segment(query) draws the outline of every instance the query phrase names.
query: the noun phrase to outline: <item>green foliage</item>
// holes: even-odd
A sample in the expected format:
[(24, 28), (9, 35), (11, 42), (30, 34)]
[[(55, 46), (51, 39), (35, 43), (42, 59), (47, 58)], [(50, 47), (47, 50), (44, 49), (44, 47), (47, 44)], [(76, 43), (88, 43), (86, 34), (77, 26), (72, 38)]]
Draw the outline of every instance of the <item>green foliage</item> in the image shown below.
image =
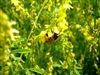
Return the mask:
[[(0, 11), (0, 68), (1, 66), (0, 73), (2, 75), (8, 75), (9, 73), (9, 65), (8, 67), (9, 59), (9, 55), (10, 57), (9, 53), (10, 53), (9, 49), (9, 45), (11, 40), (14, 40), (13, 29), (11, 26), (12, 24), (12, 22), (10, 22), (6, 14), (3, 13), (1, 9)], [(16, 31), (17, 31), (17, 30), (16, 29)]]
[[(99, 75), (100, 73), (100, 49), (99, 51), (100, 45), (100, 26), (99, 28), (100, 22), (100, 4), (99, 6), (100, 1), (98, 0), (46, 0), (8, 0), (10, 1), (4, 0), (0, 0), (0, 75)], [(55, 33), (59, 36), (56, 38), (54, 34)], [(16, 24), (14, 25), (12, 27), (12, 24)]]

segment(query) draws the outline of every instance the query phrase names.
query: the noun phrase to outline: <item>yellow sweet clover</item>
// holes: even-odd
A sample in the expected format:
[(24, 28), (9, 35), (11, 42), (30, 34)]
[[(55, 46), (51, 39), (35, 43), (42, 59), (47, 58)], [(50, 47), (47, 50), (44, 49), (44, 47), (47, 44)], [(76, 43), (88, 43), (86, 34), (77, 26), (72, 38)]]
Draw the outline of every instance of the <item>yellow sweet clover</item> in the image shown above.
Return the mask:
[(9, 69), (8, 71), (9, 67), (8, 68), (7, 64), (9, 61), (9, 51), (10, 53), (9, 48), (9, 44), (10, 40), (15, 40), (14, 37), (13, 33), (19, 32), (18, 31), (14, 29), (14, 31), (12, 27), (13, 22), (10, 22), (7, 15), (6, 14), (1, 11), (3, 10), (0, 10), (0, 67), (1, 65), (0, 75), (8, 75), (9, 73)]

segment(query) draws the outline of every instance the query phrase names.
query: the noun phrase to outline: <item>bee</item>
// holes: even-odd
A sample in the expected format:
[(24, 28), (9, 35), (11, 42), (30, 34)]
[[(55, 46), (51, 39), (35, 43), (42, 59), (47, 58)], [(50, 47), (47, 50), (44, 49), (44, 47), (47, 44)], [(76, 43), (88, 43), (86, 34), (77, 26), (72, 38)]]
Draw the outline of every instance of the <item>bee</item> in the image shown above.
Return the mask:
[(58, 33), (54, 32), (52, 36), (48, 36), (48, 34), (46, 32), (45, 38), (45, 42), (48, 42), (46, 43), (54, 41), (59, 37)]

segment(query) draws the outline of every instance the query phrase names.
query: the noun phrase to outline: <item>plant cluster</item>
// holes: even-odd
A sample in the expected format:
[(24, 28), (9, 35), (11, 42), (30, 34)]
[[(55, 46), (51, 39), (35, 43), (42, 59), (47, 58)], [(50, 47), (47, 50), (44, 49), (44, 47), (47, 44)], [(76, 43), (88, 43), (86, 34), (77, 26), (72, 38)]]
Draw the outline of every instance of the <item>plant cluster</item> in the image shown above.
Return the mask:
[(100, 49), (99, 51), (100, 45), (100, 25), (100, 0), (0, 0), (0, 75), (100, 75)]

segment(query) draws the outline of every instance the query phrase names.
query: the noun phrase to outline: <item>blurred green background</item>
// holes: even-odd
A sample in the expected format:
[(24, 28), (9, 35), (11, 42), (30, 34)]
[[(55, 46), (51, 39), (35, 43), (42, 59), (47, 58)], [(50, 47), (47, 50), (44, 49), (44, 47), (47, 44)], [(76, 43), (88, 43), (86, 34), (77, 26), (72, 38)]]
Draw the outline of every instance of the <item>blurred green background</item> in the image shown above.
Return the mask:
[[(0, 75), (100, 75), (100, 0), (0, 0)], [(56, 33), (57, 35), (54, 34)]]

